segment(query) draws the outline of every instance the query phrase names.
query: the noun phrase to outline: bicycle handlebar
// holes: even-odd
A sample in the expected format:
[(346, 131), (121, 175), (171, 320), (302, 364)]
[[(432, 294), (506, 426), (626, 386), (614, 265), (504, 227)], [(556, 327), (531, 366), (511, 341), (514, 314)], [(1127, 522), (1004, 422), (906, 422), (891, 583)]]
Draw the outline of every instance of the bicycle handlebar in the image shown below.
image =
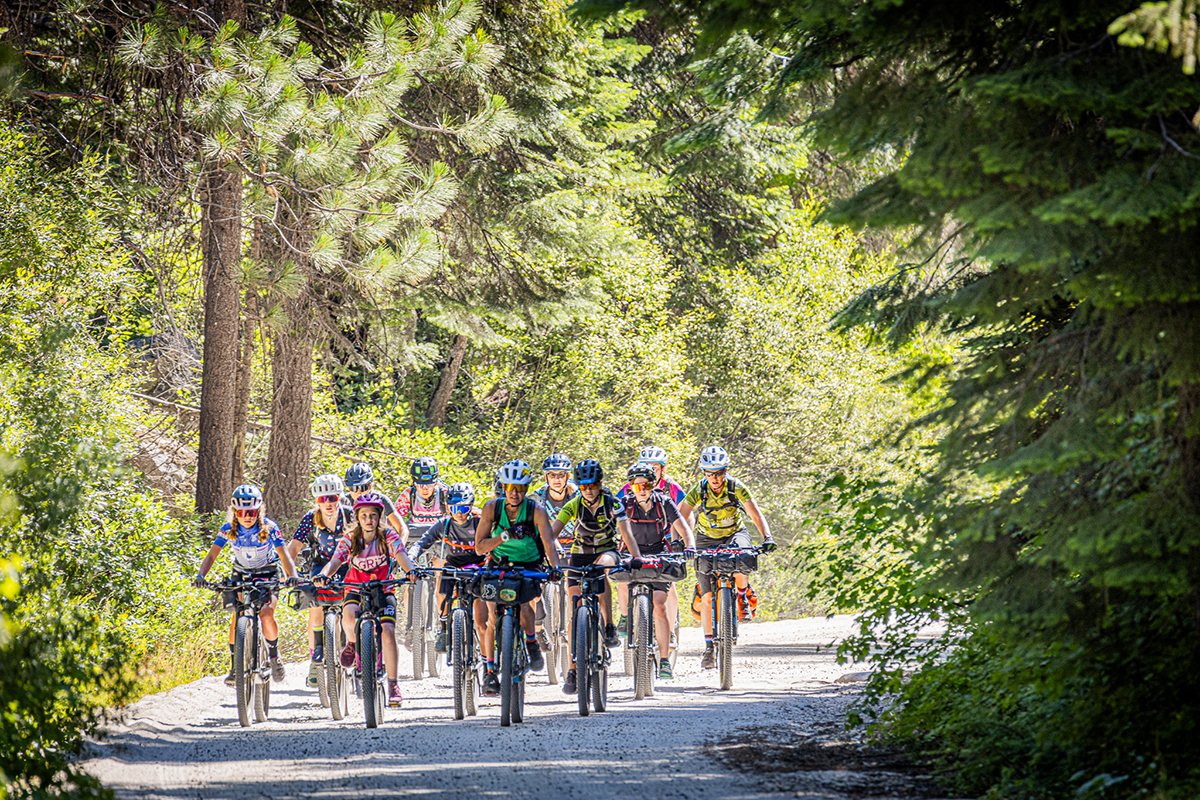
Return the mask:
[(201, 587), (214, 591), (242, 590), (268, 588), (272, 589), (278, 588), (284, 584), (277, 578), (272, 579), (233, 581), (227, 579), (219, 582), (204, 580)]

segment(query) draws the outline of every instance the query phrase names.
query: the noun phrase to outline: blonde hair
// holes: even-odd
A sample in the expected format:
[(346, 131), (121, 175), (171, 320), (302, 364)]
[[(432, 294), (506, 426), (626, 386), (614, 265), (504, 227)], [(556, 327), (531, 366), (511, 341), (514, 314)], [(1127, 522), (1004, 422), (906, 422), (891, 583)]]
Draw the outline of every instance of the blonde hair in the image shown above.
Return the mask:
[(342, 517), (342, 513), (340, 502), (338, 509), (335, 513), (335, 518), (331, 521), (326, 521), (320, 503), (314, 505), (313, 514), (313, 521), (314, 527), (323, 529), (332, 532), (336, 531), (337, 523), (337, 518)]
[[(266, 518), (263, 505), (257, 509), (259, 527), (258, 536), (260, 544), (268, 541), (269, 533), (266, 523)], [(231, 502), (226, 514), (226, 521), (231, 527), (232, 532), (236, 535), (238, 525), (236, 512)]]

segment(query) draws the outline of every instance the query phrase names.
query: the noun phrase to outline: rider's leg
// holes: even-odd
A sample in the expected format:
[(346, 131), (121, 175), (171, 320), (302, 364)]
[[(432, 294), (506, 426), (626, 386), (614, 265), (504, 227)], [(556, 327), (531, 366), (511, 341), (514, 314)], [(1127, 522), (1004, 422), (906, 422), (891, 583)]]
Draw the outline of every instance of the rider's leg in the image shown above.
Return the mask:
[(523, 630), (527, 636), (535, 635), (535, 609), (534, 607), (535, 601), (531, 601), (522, 605), (520, 611), (520, 622)]
[(564, 621), (568, 635), (568, 639), (569, 651), (571, 655), (571, 662), (574, 663), (575, 659), (574, 636), (575, 632), (574, 627), (575, 611), (577, 607), (578, 599), (581, 595), (581, 585), (573, 585), (568, 587), (568, 594), (570, 599), (568, 606), (569, 619)]
[(483, 657), (488, 663), (489, 669), (495, 670), (495, 646), (496, 624), (497, 616), (495, 604), (490, 602), (486, 604), (488, 609), (486, 627), (484, 634), (481, 638), (481, 650)]
[(359, 604), (356, 602), (350, 602), (343, 605), (342, 622), (342, 626), (346, 636), (348, 644), (356, 642), (356, 622), (359, 609)]
[(314, 651), (316, 647), (318, 633), (323, 638), (323, 609), (318, 606), (309, 607), (308, 614), (308, 636), (310, 647), (310, 653)]
[[(606, 625), (612, 624), (612, 591), (611, 582), (606, 577), (604, 583), (604, 589), (601, 601), (601, 611)], [(617, 562), (617, 555), (615, 551), (611, 551), (599, 555), (594, 563), (597, 565), (615, 565)]]
[(487, 603), (479, 599), (475, 599), (473, 609), (474, 623), (476, 636), (480, 646), (481, 653), (486, 654), (486, 635), (489, 623), (489, 615)]
[(278, 602), (278, 597), (273, 597), (270, 603), (261, 610), (259, 615), (264, 638), (269, 641), (277, 641), (278, 637), (278, 626), (275, 619), (274, 610)]
[(678, 592), (674, 583), (672, 583), (667, 593), (666, 602), (666, 607), (667, 619), (669, 626), (669, 631), (674, 629), (675, 623), (679, 616), (680, 609)]
[(628, 583), (618, 588), (617, 592), (618, 606), (618, 611), (619, 617), (623, 618), (627, 616), (628, 612)]
[(386, 674), (389, 681), (397, 681), (398, 651), (395, 638), (394, 621), (385, 620), (382, 624), (382, 651)]
[(668, 592), (653, 591), (653, 611), (655, 619), (655, 636), (659, 650), (660, 658), (669, 658), (670, 627), (668, 625), (668, 618), (666, 604)]
[(701, 622), (704, 634), (706, 638), (711, 638), (713, 630), (712, 609), (712, 592), (701, 594)]

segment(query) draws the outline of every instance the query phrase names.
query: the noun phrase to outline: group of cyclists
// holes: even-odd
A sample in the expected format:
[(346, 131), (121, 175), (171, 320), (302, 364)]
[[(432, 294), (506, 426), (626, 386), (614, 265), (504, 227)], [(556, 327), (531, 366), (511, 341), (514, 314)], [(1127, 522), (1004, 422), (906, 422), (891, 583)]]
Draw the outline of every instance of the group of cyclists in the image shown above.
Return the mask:
[[(751, 546), (750, 537), (741, 520), (742, 511), (761, 534), (765, 553), (775, 548), (767, 521), (746, 486), (728, 475), (730, 455), (720, 446), (705, 447), (698, 462), (704, 477), (688, 492), (668, 477), (666, 450), (653, 445), (642, 450), (616, 493), (606, 486), (603, 466), (592, 458), (575, 463), (559, 452), (542, 461), (543, 485), (531, 491), (534, 473), (527, 461), (511, 460), (498, 469), (493, 498), (479, 497), (470, 482), (444, 483), (435, 458), (419, 457), (410, 464), (411, 484), (392, 501), (378, 490), (371, 466), (357, 462), (343, 475), (319, 475), (310, 485), (313, 504), (287, 542), (278, 525), (264, 515), (262, 490), (249, 484), (235, 488), (226, 521), (199, 567), (194, 583), (200, 587), (224, 547), (232, 546), (233, 582), (276, 580), (282, 569), (285, 587), (299, 585), (301, 555), (311, 562), (307, 572), (320, 604), (341, 604), (346, 644), (338, 653), (326, 651), (321, 607), (309, 608), (310, 686), (317, 686), (319, 669), (326, 658), (338, 658), (343, 668), (352, 668), (358, 655), (355, 631), (360, 599), (353, 585), (416, 573), (418, 561), (428, 552), (435, 568), (548, 569), (553, 581), (560, 579), (563, 567), (638, 565), (642, 558), (664, 553), (681, 543), (687, 559), (705, 549)], [(673, 582), (652, 584), (659, 679), (673, 678), (669, 651), (680, 604)], [(495, 660), (496, 604), (474, 600), (475, 631), (487, 664), (482, 689), (486, 696), (500, 692)], [(398, 654), (395, 633), (398, 603), (392, 586), (382, 613), (382, 654), (388, 682), (388, 706), (400, 707), (402, 699), (397, 678)], [(521, 607), (520, 618), (530, 670), (541, 671), (550, 647), (540, 623), (543, 617), (539, 598)], [(283, 681), (286, 672), (278, 654), (278, 626), (274, 617), (277, 595), (259, 614), (273, 681)], [(710, 576), (698, 570), (699, 607), (706, 645), (700, 667), (715, 666)], [(605, 647), (618, 647), (626, 610), (626, 594), (618, 592), (619, 623), (613, 620), (611, 585), (606, 581), (600, 605)], [(435, 650), (446, 651), (446, 598), (453, 591), (448, 577), (437, 585), (439, 619)], [(567, 585), (573, 602), (580, 595), (580, 579), (568, 568)], [(234, 616), (230, 631), (231, 669), (225, 683), (235, 684)], [(568, 695), (577, 692), (576, 671), (572, 666), (561, 687)], [(746, 576), (737, 575), (737, 590), (745, 601)]]

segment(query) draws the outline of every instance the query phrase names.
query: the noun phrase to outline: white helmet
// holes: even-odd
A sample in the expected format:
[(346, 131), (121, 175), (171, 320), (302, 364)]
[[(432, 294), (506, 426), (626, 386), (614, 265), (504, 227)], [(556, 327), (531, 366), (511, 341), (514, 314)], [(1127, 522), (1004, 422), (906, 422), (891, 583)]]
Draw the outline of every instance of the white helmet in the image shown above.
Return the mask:
[(503, 465), (497, 472), (498, 481), (503, 484), (516, 485), (529, 485), (532, 481), (532, 470), (530, 466), (526, 461), (520, 460), (513, 460)]
[(665, 467), (667, 465), (668, 457), (666, 452), (663, 448), (652, 445), (641, 450), (639, 456), (640, 462), (648, 464), (658, 464)]
[(309, 488), (312, 496), (315, 499), (322, 496), (333, 495), (343, 495), (345, 492), (345, 486), (343, 480), (339, 475), (333, 474), (324, 474), (314, 479)]
[(728, 468), (730, 464), (729, 454), (722, 448), (714, 445), (704, 448), (700, 455), (699, 464), (701, 470), (708, 471), (714, 471)]

